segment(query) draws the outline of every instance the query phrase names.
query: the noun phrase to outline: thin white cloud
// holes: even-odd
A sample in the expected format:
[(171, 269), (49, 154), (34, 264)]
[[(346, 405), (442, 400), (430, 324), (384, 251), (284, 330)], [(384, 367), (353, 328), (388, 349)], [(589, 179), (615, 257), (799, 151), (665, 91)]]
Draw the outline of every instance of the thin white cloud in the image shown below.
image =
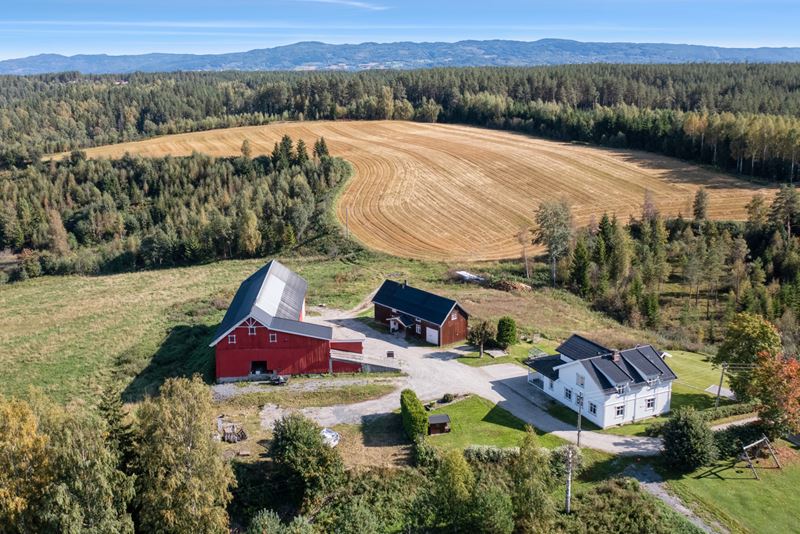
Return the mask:
[(311, 3), (329, 4), (338, 5), (373, 11), (381, 11), (389, 9), (387, 6), (354, 0), (298, 0), (296, 1)]

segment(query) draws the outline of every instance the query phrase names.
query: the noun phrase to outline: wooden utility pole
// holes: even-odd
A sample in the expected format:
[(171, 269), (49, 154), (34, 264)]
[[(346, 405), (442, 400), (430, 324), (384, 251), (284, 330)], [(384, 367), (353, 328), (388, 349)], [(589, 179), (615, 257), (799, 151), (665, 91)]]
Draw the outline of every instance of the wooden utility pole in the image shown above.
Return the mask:
[(573, 463), (572, 452), (572, 448), (567, 446), (567, 473), (566, 486), (565, 509), (567, 514), (571, 514), (571, 492)]
[(728, 365), (725, 361), (721, 367), (721, 372), (719, 384), (718, 391), (715, 402), (715, 409), (717, 409), (719, 405), (722, 385), (723, 385), (724, 375)]
[(577, 447), (580, 448), (581, 438), (581, 429), (582, 417), (583, 395), (579, 394), (578, 400), (578, 404), (579, 410), (578, 409), (577, 430)]

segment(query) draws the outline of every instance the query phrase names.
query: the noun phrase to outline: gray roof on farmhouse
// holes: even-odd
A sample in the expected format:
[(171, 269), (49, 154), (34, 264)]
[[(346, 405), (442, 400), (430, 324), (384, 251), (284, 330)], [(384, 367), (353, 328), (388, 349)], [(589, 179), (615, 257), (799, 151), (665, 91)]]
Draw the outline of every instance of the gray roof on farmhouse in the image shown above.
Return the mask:
[[(534, 359), (528, 365), (543, 375), (553, 380), (558, 379), (558, 371), (554, 368), (565, 363), (560, 358), (561, 354), (572, 360), (580, 361), (588, 376), (604, 390), (613, 390), (619, 385), (631, 384), (640, 385), (652, 379), (671, 380), (678, 378), (652, 345), (644, 345), (619, 351), (606, 348), (581, 336), (573, 335), (556, 349), (560, 355)], [(618, 357), (615, 362), (615, 352)]]
[(449, 313), (457, 303), (456, 301), (401, 283), (386, 279), (374, 296), (372, 302), (394, 309), (403, 314), (410, 315), (437, 325), (443, 324)]
[(332, 339), (332, 328), (303, 322), (301, 319), (308, 282), (276, 260), (272, 260), (249, 277), (242, 283), (215, 334), (211, 346), (215, 345), (232, 330), (249, 318), (254, 319), (264, 326), (274, 330), (310, 337)]

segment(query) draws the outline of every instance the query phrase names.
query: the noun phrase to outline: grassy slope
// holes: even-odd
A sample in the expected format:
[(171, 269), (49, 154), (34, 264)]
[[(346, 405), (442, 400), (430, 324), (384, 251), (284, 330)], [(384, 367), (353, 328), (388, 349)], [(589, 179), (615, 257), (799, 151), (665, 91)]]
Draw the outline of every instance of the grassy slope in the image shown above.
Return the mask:
[(701, 514), (719, 520), (735, 533), (779, 532), (783, 533), (800, 532), (800, 526), (797, 521), (797, 490), (800, 485), (800, 454), (793, 448), (784, 443), (779, 452), (785, 469), (775, 469), (771, 459), (759, 461), (759, 480), (754, 479), (749, 469), (741, 461), (734, 466), (729, 462), (720, 462), (712, 468), (703, 468), (692, 474), (668, 482), (670, 488), (686, 502), (697, 508)]
[[(5, 371), (0, 378), (0, 394), (24, 395), (28, 387), (35, 384), (60, 403), (76, 397), (91, 399), (107, 384), (114, 381), (127, 388), (128, 399), (136, 399), (145, 391), (154, 391), (165, 376), (199, 373), (211, 378), (213, 353), (207, 346), (228, 302), (241, 282), (267, 259), (221, 261), (199, 266), (93, 277), (44, 277), (17, 284), (0, 286), (0, 363)], [(364, 259), (355, 262), (316, 258), (289, 258), (285, 262), (309, 281), (308, 305), (349, 308), (359, 303), (387, 277), (406, 279), (413, 283), (457, 298), (476, 316), (494, 320), (505, 314), (513, 315), (526, 330), (541, 332), (551, 338), (565, 337), (573, 331), (589, 332), (615, 343), (621, 339), (640, 342), (644, 336), (592, 311), (578, 298), (560, 291), (546, 290), (515, 294), (468, 285), (444, 283), (445, 275), (451, 265), (365, 254)], [(515, 264), (495, 263), (474, 265), (461, 264), (457, 267), (500, 273), (519, 267)]]

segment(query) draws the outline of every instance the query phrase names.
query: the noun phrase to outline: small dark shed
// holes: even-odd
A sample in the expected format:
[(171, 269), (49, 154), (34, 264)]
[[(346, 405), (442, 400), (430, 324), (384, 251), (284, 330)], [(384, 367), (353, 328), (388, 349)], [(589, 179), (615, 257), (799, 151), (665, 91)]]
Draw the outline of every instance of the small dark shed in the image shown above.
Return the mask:
[(429, 435), (441, 434), (450, 432), (450, 417), (446, 414), (435, 414), (428, 417), (429, 429)]

